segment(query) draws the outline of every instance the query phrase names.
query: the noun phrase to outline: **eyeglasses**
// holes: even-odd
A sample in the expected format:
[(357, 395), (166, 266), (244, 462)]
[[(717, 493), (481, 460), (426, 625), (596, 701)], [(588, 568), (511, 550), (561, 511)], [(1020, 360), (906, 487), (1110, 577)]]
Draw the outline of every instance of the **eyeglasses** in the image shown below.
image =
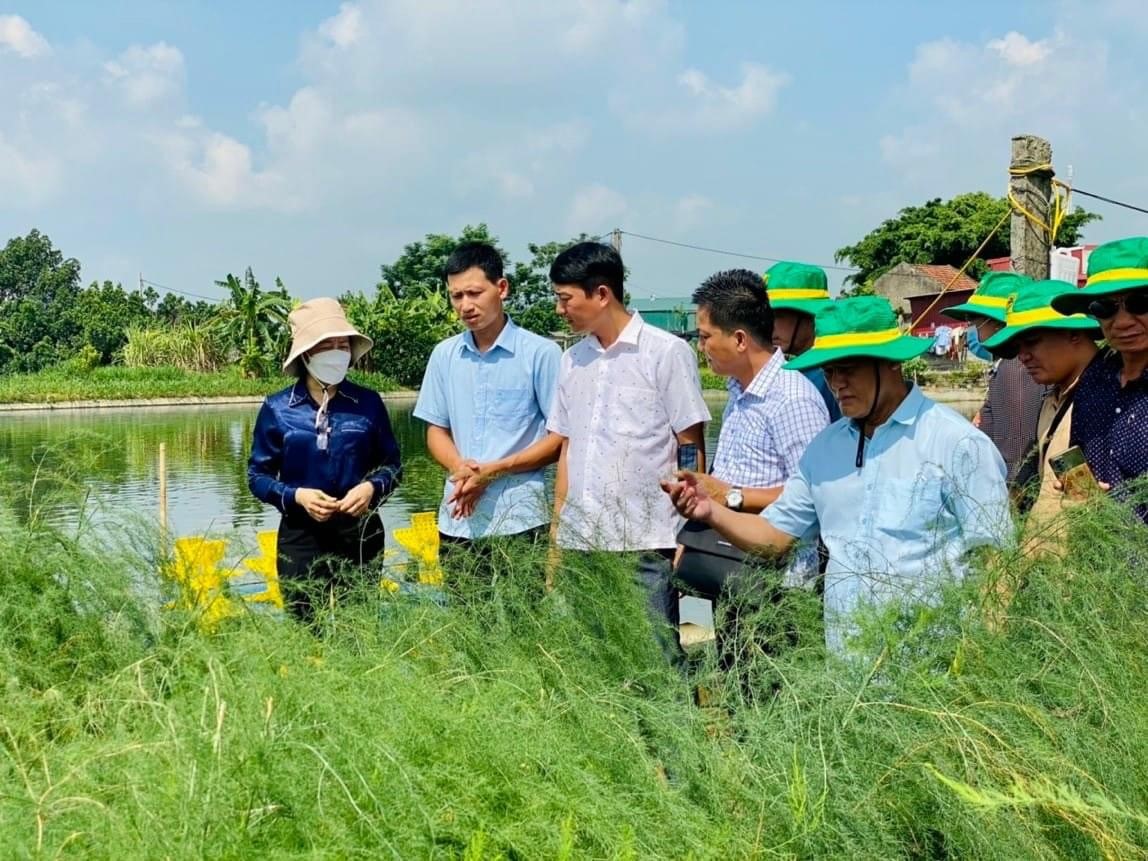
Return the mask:
[(1122, 308), (1132, 315), (1141, 315), (1148, 314), (1148, 291), (1129, 294), (1120, 298), (1103, 298), (1092, 301), (1087, 307), (1087, 313), (1094, 318), (1101, 320), (1107, 320), (1115, 316), (1118, 312)]

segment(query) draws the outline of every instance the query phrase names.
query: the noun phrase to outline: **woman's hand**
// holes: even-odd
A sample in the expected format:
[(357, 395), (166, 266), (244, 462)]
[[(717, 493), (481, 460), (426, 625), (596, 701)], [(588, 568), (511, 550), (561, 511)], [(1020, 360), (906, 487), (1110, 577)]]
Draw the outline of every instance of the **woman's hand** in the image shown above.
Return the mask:
[(374, 485), (368, 481), (364, 481), (350, 490), (337, 504), (337, 510), (352, 517), (359, 517), (366, 512), (374, 496)]
[(306, 512), (312, 519), (318, 522), (325, 522), (339, 510), (340, 502), (319, 489), (310, 488), (298, 488), (295, 492), (295, 500)]

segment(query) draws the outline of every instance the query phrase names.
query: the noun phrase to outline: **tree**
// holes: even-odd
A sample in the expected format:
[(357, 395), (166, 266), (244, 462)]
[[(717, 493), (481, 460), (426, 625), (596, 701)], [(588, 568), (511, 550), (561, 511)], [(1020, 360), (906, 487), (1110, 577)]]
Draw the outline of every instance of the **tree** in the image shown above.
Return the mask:
[(489, 231), (485, 223), (476, 226), (466, 225), (457, 237), (444, 234), (429, 234), (422, 240), (405, 245), (402, 253), (394, 263), (381, 265), (381, 286), (385, 285), (393, 296), (399, 298), (425, 291), (446, 293), (443, 278), (446, 260), (458, 245), (470, 241), (488, 243), (495, 246), (506, 261), (507, 255), (498, 245), (498, 240)]
[(158, 321), (172, 326), (189, 325), (196, 325), (208, 322), (215, 314), (217, 310), (214, 304), (201, 300), (191, 302), (176, 293), (166, 293), (155, 308), (155, 315)]
[(134, 327), (145, 327), (154, 321), (154, 309), (159, 296), (151, 286), (141, 290), (125, 291), (122, 285), (105, 280), (102, 284), (95, 282), (79, 293), (75, 303), (70, 310), (78, 330), (80, 343), (90, 345), (99, 355), (99, 361), (104, 364), (109, 363), (126, 342), (128, 330)]
[[(851, 293), (871, 292), (871, 284), (886, 271), (901, 262), (948, 264), (960, 268), (1010, 208), (1006, 198), (997, 198), (983, 192), (973, 192), (956, 196), (950, 200), (933, 199), (921, 206), (905, 207), (895, 217), (887, 220), (855, 244), (838, 249), (835, 253), (836, 262), (847, 262), (860, 270), (845, 279), (856, 287)], [(1084, 226), (1102, 217), (1078, 207), (1063, 220), (1056, 241), (1061, 246), (1079, 245)], [(970, 267), (969, 273), (977, 278), (987, 268), (982, 260), (1010, 255), (1010, 225), (1007, 219)]]
[(238, 354), (240, 367), (245, 376), (265, 376), (271, 371), (286, 348), (288, 335), (287, 318), (291, 305), (291, 300), (280, 279), (276, 278), (276, 289), (264, 292), (248, 267), (243, 282), (230, 274), (216, 285), (227, 289), (230, 295), (221, 308), (214, 323), (218, 335)]
[(26, 236), (11, 239), (0, 253), (0, 371), (32, 371), (56, 363), (76, 347), (80, 331), (74, 315), (70, 312), (80, 291), (80, 263), (72, 258), (66, 258), (53, 246), (49, 237), (34, 229)]
[(532, 243), (527, 246), (532, 258), (529, 263), (516, 263), (510, 277), (511, 291), (507, 306), (517, 323), (529, 330), (545, 336), (566, 329), (565, 322), (557, 314), (549, 273), (553, 261), (560, 253), (576, 243), (588, 239), (585, 233), (576, 238), (565, 242), (551, 242), (540, 245)]

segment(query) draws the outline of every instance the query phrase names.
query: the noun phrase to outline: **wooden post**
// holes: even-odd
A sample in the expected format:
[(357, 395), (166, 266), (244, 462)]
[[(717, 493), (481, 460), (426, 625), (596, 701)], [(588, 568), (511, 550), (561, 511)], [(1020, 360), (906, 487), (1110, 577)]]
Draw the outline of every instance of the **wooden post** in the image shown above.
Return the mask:
[(166, 443), (159, 443), (158, 458), (159, 496), (159, 521), (162, 537), (166, 539), (168, 523), (167, 479), (166, 470)]
[(622, 245), (622, 234), (619, 228), (615, 228), (611, 234), (611, 244), (615, 251), (620, 254)]
[[(1051, 165), (1052, 153), (1050, 143), (1045, 139), (1030, 135), (1012, 137), (1009, 189), (1013, 199), (1041, 223), (1048, 225), (1052, 187), (1053, 169), (1039, 166)], [(1050, 249), (1048, 232), (1014, 207), (1011, 219), (1010, 250), (1011, 264), (1014, 271), (1039, 280), (1049, 279), (1050, 270)]]

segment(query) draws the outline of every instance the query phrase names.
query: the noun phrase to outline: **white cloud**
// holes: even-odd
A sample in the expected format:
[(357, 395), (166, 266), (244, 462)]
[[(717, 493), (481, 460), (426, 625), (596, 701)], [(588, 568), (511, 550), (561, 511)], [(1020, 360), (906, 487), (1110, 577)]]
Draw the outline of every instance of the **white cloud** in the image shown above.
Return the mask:
[(577, 191), (571, 205), (567, 222), (568, 232), (575, 233), (584, 232), (593, 234), (615, 227), (627, 213), (629, 208), (626, 198), (620, 193), (602, 184), (593, 184)]
[(105, 80), (109, 86), (119, 91), (130, 105), (137, 107), (147, 107), (181, 93), (184, 85), (184, 59), (181, 51), (165, 42), (161, 42), (146, 46), (133, 45), (115, 59), (104, 64)]
[(21, 149), (0, 132), (0, 199), (5, 200), (5, 206), (20, 209), (36, 206), (52, 197), (61, 190), (62, 166), (55, 158), (41, 154), (37, 156), (31, 148)]
[(708, 214), (714, 209), (715, 204), (713, 200), (703, 195), (697, 194), (692, 194), (679, 198), (674, 205), (674, 225), (677, 231), (682, 232), (692, 229), (700, 225)]
[(319, 34), (328, 40), (333, 45), (338, 48), (347, 48), (358, 42), (363, 34), (362, 10), (356, 5), (352, 3), (343, 3), (336, 15), (323, 22), (318, 29)]
[(1023, 35), (1015, 31), (1011, 31), (1001, 39), (991, 40), (988, 44), (989, 49), (997, 52), (1004, 61), (1010, 65), (1017, 66), (1027, 66), (1040, 63), (1049, 57), (1053, 49), (1049, 40), (1032, 41)]
[(48, 41), (33, 29), (27, 20), (17, 15), (0, 15), (0, 53), (7, 51), (12, 52), (23, 58), (30, 59), (46, 55), (52, 51)]
[(688, 68), (677, 76), (677, 93), (666, 99), (660, 107), (649, 108), (644, 106), (648, 100), (641, 94), (627, 98), (615, 98), (615, 109), (631, 126), (662, 134), (704, 134), (725, 133), (746, 128), (773, 111), (776, 106), (780, 92), (790, 81), (789, 76), (757, 63), (741, 63), (741, 79), (736, 83), (728, 86), (717, 83), (701, 70)]

